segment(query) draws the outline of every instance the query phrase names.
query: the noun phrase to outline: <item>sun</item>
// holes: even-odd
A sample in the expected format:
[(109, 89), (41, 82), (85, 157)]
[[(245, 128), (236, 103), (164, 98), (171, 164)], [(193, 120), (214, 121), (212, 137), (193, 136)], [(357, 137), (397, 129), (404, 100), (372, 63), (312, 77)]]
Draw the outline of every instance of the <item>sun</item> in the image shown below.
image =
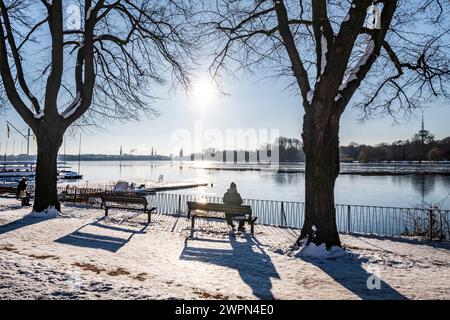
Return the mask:
[(192, 101), (194, 105), (202, 108), (207, 107), (209, 108), (213, 106), (219, 94), (217, 89), (211, 81), (207, 79), (203, 78), (193, 84), (192, 93), (191, 98), (192, 96)]

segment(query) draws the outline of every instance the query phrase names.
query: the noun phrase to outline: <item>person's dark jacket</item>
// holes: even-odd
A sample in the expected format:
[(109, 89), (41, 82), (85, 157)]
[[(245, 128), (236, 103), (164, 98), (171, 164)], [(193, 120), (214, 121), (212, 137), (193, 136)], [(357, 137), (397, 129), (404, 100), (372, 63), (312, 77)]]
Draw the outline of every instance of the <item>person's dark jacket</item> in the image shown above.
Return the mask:
[(20, 197), (21, 191), (25, 191), (27, 188), (27, 184), (25, 180), (21, 180), (18, 185), (17, 188), (16, 194), (16, 198)]
[(240, 195), (237, 191), (238, 190), (234, 189), (231, 188), (227, 190), (223, 197), (223, 202), (224, 204), (233, 205), (239, 206), (240, 205), (244, 202), (243, 201)]
[(18, 185), (17, 189), (19, 193), (22, 191), (26, 190), (27, 189), (27, 185), (26, 181), (22, 180), (21, 180)]

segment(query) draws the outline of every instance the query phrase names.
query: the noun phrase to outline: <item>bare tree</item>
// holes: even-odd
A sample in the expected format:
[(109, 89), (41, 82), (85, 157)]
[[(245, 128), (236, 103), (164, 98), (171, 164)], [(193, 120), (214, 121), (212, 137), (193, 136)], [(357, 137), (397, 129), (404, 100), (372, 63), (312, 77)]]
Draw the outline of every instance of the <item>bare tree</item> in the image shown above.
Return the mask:
[(36, 190), (34, 210), (40, 212), (51, 206), (60, 207), (57, 196), (57, 155), (65, 132), (75, 121), (94, 124), (106, 118), (125, 119), (138, 119), (140, 115), (155, 113), (149, 104), (153, 98), (149, 92), (151, 85), (165, 83), (164, 75), (168, 75), (172, 83), (187, 86), (189, 81), (188, 65), (190, 65), (195, 42), (190, 31), (193, 5), (188, 1), (165, 0), (159, 1), (110, 0), (80, 0), (70, 3), (59, 0), (48, 1), (0, 0), (0, 70), (3, 88), (10, 103), (34, 132), (37, 140)]
[(205, 25), (209, 27), (208, 37), (217, 47), (211, 69), (216, 77), (225, 71), (248, 70), (269, 70), (273, 75), (291, 77), (293, 90), (300, 95), (305, 113), (303, 121), (303, 146), (306, 157), (305, 220), (297, 245), (310, 243), (341, 246), (337, 230), (334, 197), (335, 182), (339, 172), (339, 128), (341, 115), (352, 100), (355, 107), (360, 107), (363, 119), (384, 112), (395, 116), (429, 102), (434, 98), (449, 98), (449, 56), (450, 2), (441, 0), (414, 1), (406, 0), (347, 0), (343, 1), (325, 0), (253, 0), (243, 1), (223, 0), (210, 7)]

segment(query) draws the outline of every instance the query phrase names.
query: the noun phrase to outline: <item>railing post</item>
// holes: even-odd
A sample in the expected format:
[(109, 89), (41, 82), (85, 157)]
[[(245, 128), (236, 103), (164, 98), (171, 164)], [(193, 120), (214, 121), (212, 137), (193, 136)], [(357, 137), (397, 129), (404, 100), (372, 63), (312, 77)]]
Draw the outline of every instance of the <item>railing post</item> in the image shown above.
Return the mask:
[(351, 231), (351, 207), (349, 204), (347, 207), (347, 232), (350, 233)]
[(182, 194), (178, 195), (178, 207), (177, 212), (178, 214), (181, 213), (181, 195)]
[(431, 207), (429, 210), (429, 236), (431, 241), (433, 241), (433, 222), (434, 224), (433, 217), (433, 210)]
[[(281, 208), (280, 212), (281, 218), (281, 225), (286, 225), (287, 223), (285, 215), (284, 204), (284, 202), (281, 202)], [(283, 222), (284, 219), (284, 224)]]

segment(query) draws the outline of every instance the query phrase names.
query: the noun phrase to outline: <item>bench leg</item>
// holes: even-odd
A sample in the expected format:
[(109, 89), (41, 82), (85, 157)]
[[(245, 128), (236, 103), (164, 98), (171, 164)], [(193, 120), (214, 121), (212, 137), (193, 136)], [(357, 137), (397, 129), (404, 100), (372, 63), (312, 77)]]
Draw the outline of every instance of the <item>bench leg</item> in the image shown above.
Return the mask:
[(195, 223), (195, 217), (193, 216), (191, 216), (191, 227), (190, 238), (193, 238), (194, 237)]
[(151, 222), (151, 212), (148, 212), (148, 224), (152, 223)]
[(251, 234), (254, 235), (254, 222), (252, 222), (251, 225)]
[(105, 207), (105, 217), (109, 216), (108, 215), (108, 209), (109, 208)]

